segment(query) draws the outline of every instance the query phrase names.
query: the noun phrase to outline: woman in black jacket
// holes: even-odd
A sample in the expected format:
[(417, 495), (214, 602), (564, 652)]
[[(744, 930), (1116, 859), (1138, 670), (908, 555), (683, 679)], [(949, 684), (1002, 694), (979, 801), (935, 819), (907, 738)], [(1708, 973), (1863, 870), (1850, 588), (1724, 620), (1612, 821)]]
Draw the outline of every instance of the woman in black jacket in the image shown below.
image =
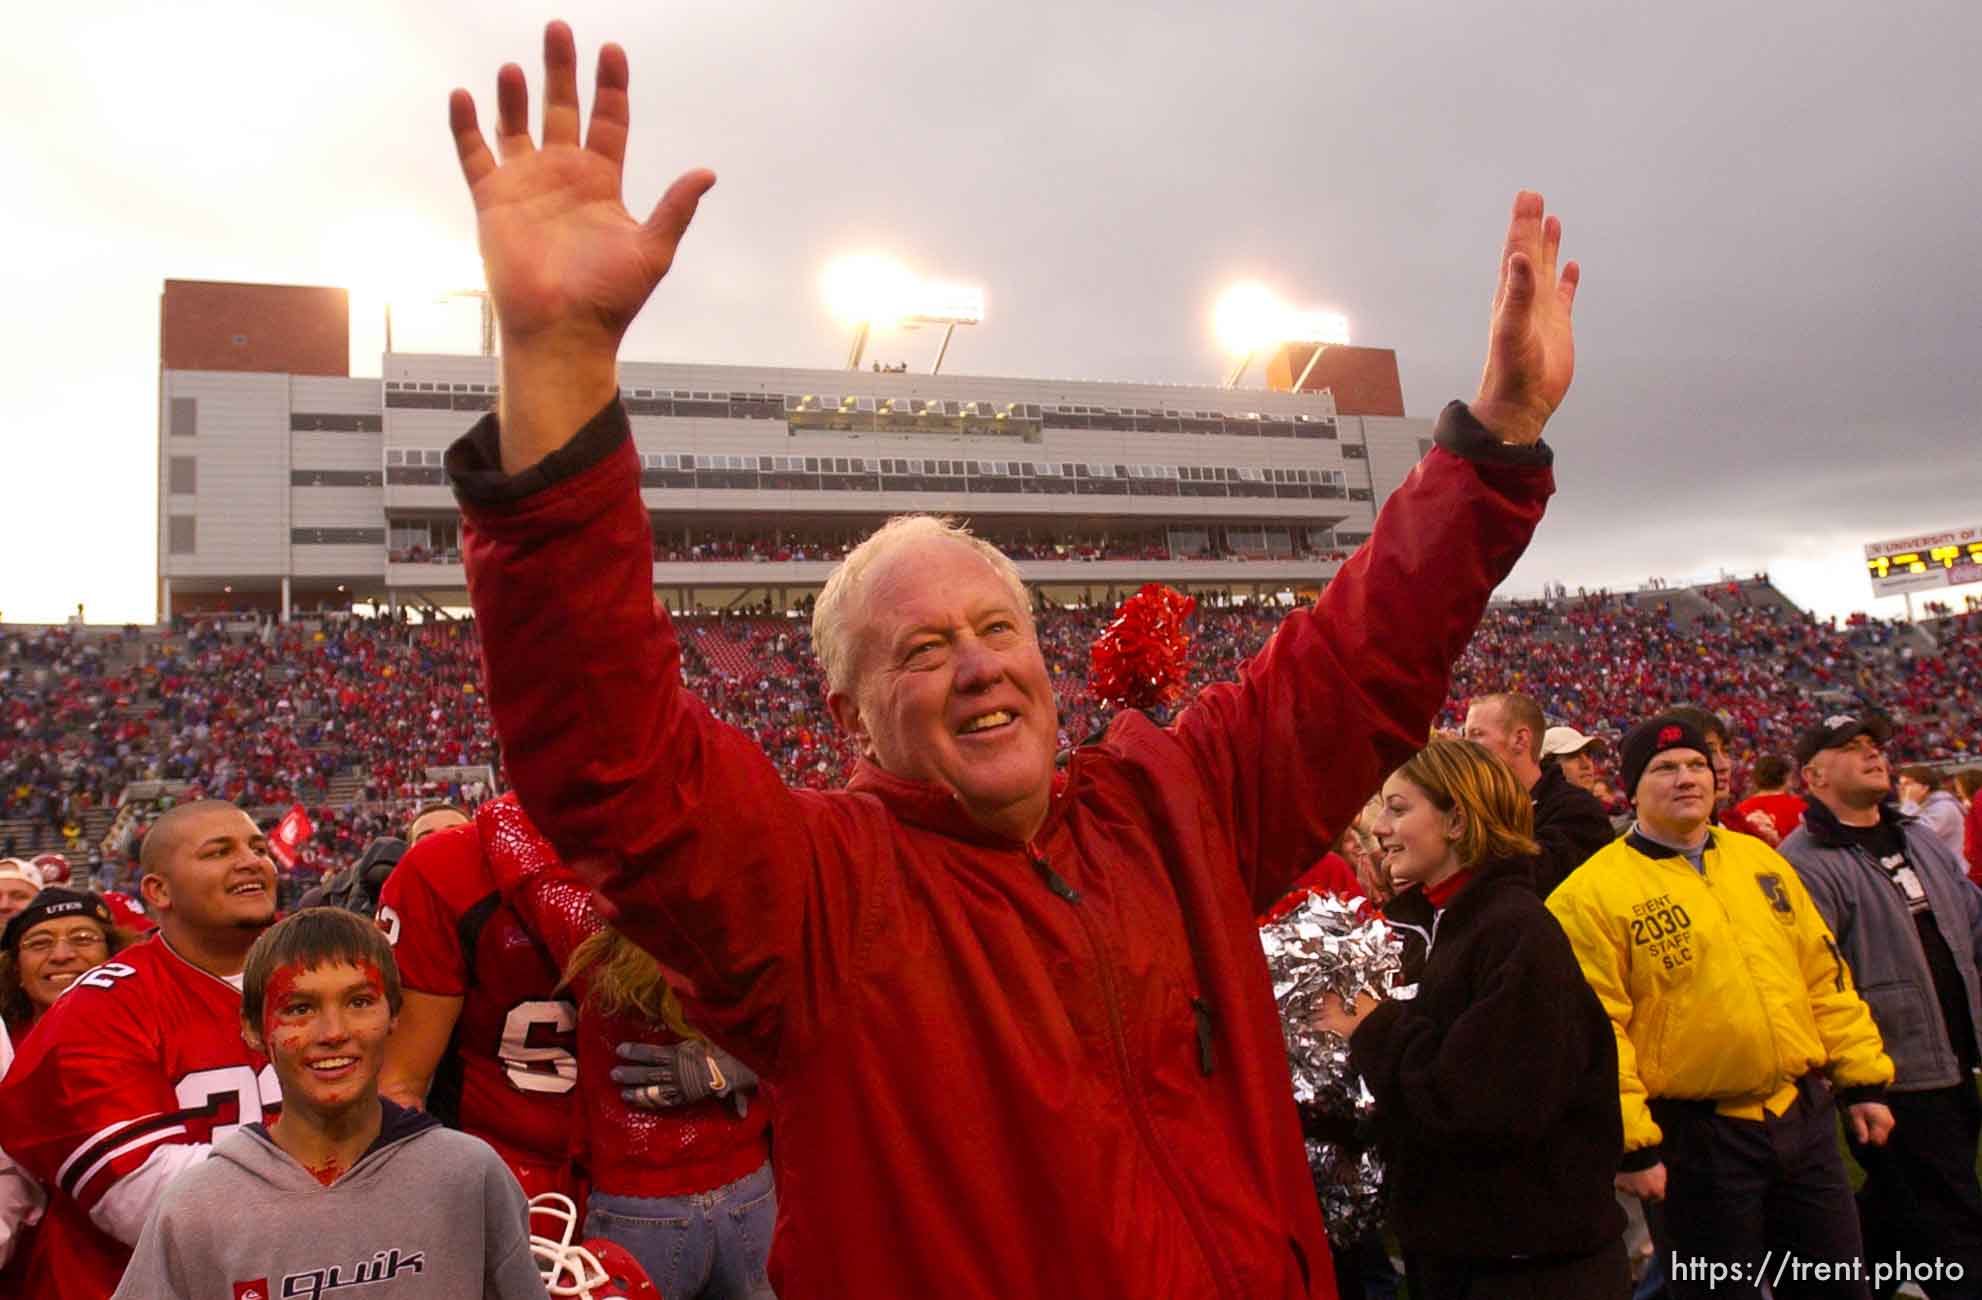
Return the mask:
[(1352, 1060), (1376, 1098), (1376, 1133), (1388, 1166), (1392, 1224), (1403, 1247), (1413, 1300), (1548, 1297), (1552, 1300), (1622, 1300), (1631, 1290), (1622, 1240), (1624, 1220), (1611, 1184), (1623, 1146), (1614, 1032), (1555, 921), (1531, 889), (1532, 803), (1508, 768), (1473, 741), (1434, 740), (1388, 779), (1374, 829), (1384, 865), (1402, 891), (1384, 910), (1406, 940), (1404, 987), (1388, 1002), (1365, 999), (1353, 1011), (1328, 1003), (1317, 1023), (1348, 1036)]

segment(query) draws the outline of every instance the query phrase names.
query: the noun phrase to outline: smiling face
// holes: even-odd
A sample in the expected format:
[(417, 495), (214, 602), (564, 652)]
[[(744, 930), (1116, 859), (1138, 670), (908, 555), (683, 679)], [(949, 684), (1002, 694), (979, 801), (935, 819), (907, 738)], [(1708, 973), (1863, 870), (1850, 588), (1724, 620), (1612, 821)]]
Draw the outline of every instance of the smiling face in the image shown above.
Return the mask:
[(308, 968), (292, 963), (270, 973), (262, 1004), (261, 1044), (275, 1069), (283, 1093), (285, 1113), (323, 1117), (373, 1099), (393, 1021), (382, 971), (370, 962), (327, 961)]
[(853, 688), (827, 697), (830, 710), (878, 766), (897, 776), (940, 784), (952, 791), (975, 820), (1014, 839), (1028, 839), (1043, 819), (1050, 793), (1057, 728), (1057, 705), (1026, 605), (985, 558), (965, 543), (944, 539), (889, 554), (870, 569), (852, 622)]
[(1456, 850), (1463, 825), (1463, 814), (1439, 810), (1425, 790), (1401, 774), (1393, 773), (1382, 788), (1382, 807), (1371, 826), (1378, 845), (1381, 867), (1397, 886), (1436, 885), (1462, 868)]
[(227, 804), (188, 809), (186, 815), (168, 825), (162, 821), (151, 834), (168, 833), (169, 842), (148, 847), (147, 863), (157, 863), (142, 883), (143, 894), (168, 941), (178, 942), (181, 936), (216, 935), (245, 932), (251, 937), (273, 921), (276, 902), (276, 870), (264, 836), (244, 812)]
[(1845, 743), (1817, 752), (1803, 770), (1805, 784), (1812, 796), (1834, 811), (1862, 812), (1876, 807), (1890, 794), (1891, 776), (1888, 761), (1878, 741), (1871, 734), (1861, 733)]
[(103, 962), (108, 957), (108, 934), (95, 920), (71, 915), (48, 920), (32, 926), (21, 938), (17, 960), (22, 989), (38, 1011), (45, 1011), (78, 975)]
[(1664, 840), (1689, 845), (1707, 824), (1713, 811), (1716, 785), (1711, 757), (1694, 749), (1674, 748), (1655, 754), (1644, 770), (1636, 792), (1637, 817), (1647, 830)]

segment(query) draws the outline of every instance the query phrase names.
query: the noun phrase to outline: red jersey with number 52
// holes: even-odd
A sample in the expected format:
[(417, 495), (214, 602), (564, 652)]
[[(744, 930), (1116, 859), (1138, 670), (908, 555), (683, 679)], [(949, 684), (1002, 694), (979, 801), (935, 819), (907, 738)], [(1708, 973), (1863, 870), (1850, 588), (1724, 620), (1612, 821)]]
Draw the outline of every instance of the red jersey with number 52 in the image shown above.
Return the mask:
[(36, 1242), (26, 1293), (68, 1300), (104, 1300), (117, 1288), (131, 1249), (100, 1225), (119, 1224), (133, 1239), (164, 1184), (158, 1168), (143, 1170), (147, 1162), (183, 1144), (212, 1143), (246, 1122), (260, 1122), (280, 1109), (280, 1090), (271, 1067), (241, 1039), (240, 994), (232, 984), (188, 963), (155, 934), (76, 979), (18, 1046), (18, 1057), (0, 1087), (0, 1131), (7, 1151), (49, 1190), (50, 1204)]
[(377, 921), (393, 945), (404, 987), (418, 992), (464, 999), (452, 1042), (430, 1088), (427, 1110), (445, 1123), (550, 1166), (564, 1163), (576, 1113), (575, 1006), (555, 993), (560, 971), (503, 900), (485, 863), (476, 826), (467, 824), (424, 836), (396, 866), (383, 887)]

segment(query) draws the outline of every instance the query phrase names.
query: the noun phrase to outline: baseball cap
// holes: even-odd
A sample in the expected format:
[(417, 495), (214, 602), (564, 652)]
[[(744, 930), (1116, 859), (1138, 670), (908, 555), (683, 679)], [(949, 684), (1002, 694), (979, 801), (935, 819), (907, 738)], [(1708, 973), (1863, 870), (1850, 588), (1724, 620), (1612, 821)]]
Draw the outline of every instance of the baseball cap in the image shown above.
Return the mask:
[(1797, 739), (1795, 753), (1799, 767), (1807, 765), (1820, 751), (1844, 745), (1861, 734), (1870, 734), (1881, 746), (1892, 738), (1892, 726), (1884, 717), (1869, 713), (1839, 713), (1827, 717), (1819, 724), (1807, 729)]
[(1542, 744), (1542, 756), (1567, 757), (1594, 746), (1599, 753), (1608, 750), (1608, 743), (1600, 737), (1588, 736), (1570, 726), (1552, 726), (1545, 731)]
[(17, 858), (0, 859), (0, 878), (16, 878), (24, 880), (37, 890), (43, 889), (44, 883), (40, 870), (30, 863)]
[(103, 899), (91, 892), (52, 886), (42, 890), (27, 907), (10, 919), (0, 937), (0, 948), (14, 952), (25, 933), (42, 922), (69, 916), (79, 916), (97, 922), (107, 930), (114, 925), (111, 911)]

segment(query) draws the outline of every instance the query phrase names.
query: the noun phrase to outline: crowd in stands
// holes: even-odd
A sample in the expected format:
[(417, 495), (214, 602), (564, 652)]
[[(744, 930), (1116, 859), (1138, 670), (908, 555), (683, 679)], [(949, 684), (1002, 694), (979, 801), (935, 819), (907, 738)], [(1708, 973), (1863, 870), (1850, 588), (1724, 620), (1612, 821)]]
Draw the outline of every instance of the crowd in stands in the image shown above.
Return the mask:
[(1916, 761), (1958, 761), (1982, 752), (1982, 724), (1973, 708), (1978, 627), (1960, 627), (1931, 654), (1900, 643), (1902, 624), (1856, 616), (1843, 622), (1813, 619), (1776, 599), (1760, 599), (1754, 586), (1708, 588), (1705, 607), (1683, 626), (1669, 599), (1580, 597), (1544, 604), (1519, 604), (1492, 609), (1455, 670), (1452, 696), (1457, 703), (1488, 689), (1518, 689), (1535, 697), (1550, 714), (1584, 730), (1615, 734), (1667, 704), (1694, 703), (1726, 716), (1737, 739), (1736, 782), (1742, 784), (1748, 753), (1787, 751), (1796, 733), (1845, 703), (1883, 711), (1896, 725), (1895, 753)]
[[(300, 802), (316, 825), (298, 874), (349, 861), (402, 810), (428, 798), (464, 797), (462, 782), (428, 780), (427, 769), (496, 764), (492, 730), (479, 694), (479, 650), (473, 622), (330, 618), (243, 630), (215, 622), (186, 622), (163, 637), (135, 629), (87, 635), (72, 627), (12, 630), (0, 642), (0, 835), (15, 853), (67, 849), (87, 870), (107, 854), (113, 879), (132, 849), (129, 835), (106, 833), (121, 794), (136, 783), (161, 782), (187, 793), (227, 798), (270, 818)], [(1877, 708), (1895, 722), (1895, 758), (1957, 765), (1982, 753), (1982, 613), (1944, 611), (1927, 636), (1902, 634), (1903, 624), (1872, 619), (1818, 620), (1796, 610), (1764, 584), (1709, 586), (1682, 618), (1670, 589), (1627, 596), (1551, 589), (1550, 599), (1494, 605), (1458, 664), (1443, 727), (1458, 727), (1467, 698), (1492, 689), (1525, 690), (1553, 717), (1593, 734), (1615, 735), (1652, 710), (1687, 701), (1721, 712), (1734, 730), (1737, 789), (1753, 754), (1786, 751), (1796, 732), (1844, 704)], [(843, 782), (854, 754), (830, 720), (805, 618), (772, 615), (682, 617), (684, 664), (692, 689), (759, 743), (792, 784), (823, 789)], [(1061, 703), (1061, 745), (1074, 746), (1102, 729), (1111, 711), (1087, 695), (1087, 652), (1112, 611), (1098, 606), (1042, 611), (1039, 634)], [(1279, 622), (1281, 606), (1202, 603), (1195, 619), (1193, 680), (1226, 681)], [(704, 629), (742, 652), (722, 659), (705, 652)]]
[(768, 532), (741, 536), (715, 537), (707, 536), (694, 540), (663, 540), (657, 535), (653, 557), (660, 562), (760, 561), (769, 562), (817, 561), (838, 561), (850, 550), (859, 538), (833, 538), (801, 537)]
[[(1072, 561), (1201, 559), (1238, 561), (1297, 558), (1346, 561), (1352, 548), (1336, 547), (1326, 532), (1312, 537), (1303, 529), (1284, 530), (1269, 543), (1258, 531), (1227, 536), (1223, 529), (1210, 528), (1188, 539), (1170, 537), (1165, 531), (1078, 533), (1058, 531), (1037, 536), (1025, 533), (988, 537), (1011, 557), (1023, 561)], [(668, 563), (736, 562), (837, 562), (869, 531), (865, 526), (840, 529), (674, 530), (658, 526), (653, 553), (655, 560)], [(459, 547), (417, 545), (392, 548), (388, 558), (395, 563), (461, 563)]]
[[(491, 792), (475, 773), (500, 767), (481, 684), (480, 646), (474, 622), (331, 616), (280, 624), (267, 619), (185, 621), (164, 632), (19, 629), (0, 635), (0, 826), (9, 856), (51, 846), (71, 852), (79, 885), (135, 893), (139, 831), (175, 804), (213, 795), (241, 806), (266, 828), (300, 805), (313, 829), (274, 879), (276, 910), (307, 912), (329, 873), (372, 858), (366, 848), (405, 831), (412, 813), (438, 798), (471, 808)], [(1455, 667), (1451, 698), (1436, 726), (1473, 737), (1481, 709), (1505, 691), (1525, 691), (1554, 720), (1608, 740), (1601, 779), (1510, 766), (1536, 797), (1536, 838), (1542, 842), (1543, 780), (1583, 787), (1595, 843), (1607, 845), (1627, 819), (1616, 773), (1632, 776), (1632, 725), (1673, 705), (1699, 704), (1725, 718), (1736, 793), (1769, 798), (1801, 733), (1832, 726), (1839, 711), (1876, 712), (1891, 720), (1893, 760), (1953, 767), (1982, 756), (1982, 611), (1941, 610), (1923, 627), (1869, 619), (1813, 620), (1759, 582), (1620, 595), (1551, 589), (1547, 598), (1492, 606)], [(720, 717), (745, 731), (791, 785), (824, 790), (844, 783), (856, 753), (830, 718), (807, 619), (763, 609), (677, 616), (686, 684)], [(1102, 731), (1113, 712), (1088, 691), (1089, 650), (1115, 613), (1104, 599), (1037, 611), (1039, 641), (1060, 707), (1059, 746), (1065, 751)], [(1191, 690), (1233, 678), (1285, 617), (1287, 605), (1206, 597), (1193, 616)], [(1909, 808), (1955, 802), (1931, 768), (1900, 769)], [(1586, 1089), (1609, 1115), (1614, 1088), (1606, 1072)], [(739, 1061), (723, 1057), (716, 1077), (753, 1079)], [(1972, 798), (1977, 770), (1965, 766), (1955, 791)], [(1379, 1244), (1372, 1264), (1335, 1263), (1390, 1273)], [(654, 1051), (680, 1050), (671, 1032)]]
[(260, 810), (282, 810), (297, 802), (316, 811), (319, 853), (363, 846), (363, 814), (330, 803), (331, 783), (341, 773), (363, 773), (354, 803), (404, 802), (448, 792), (423, 776), (426, 767), (489, 764), (493, 748), (489, 721), (476, 696), (479, 669), (472, 624), (441, 622), (413, 626), (387, 620), (324, 621), (320, 624), (262, 625), (245, 635), (213, 622), (190, 622), (163, 639), (128, 631), (111, 638), (88, 638), (66, 627), (10, 634), (0, 663), (5, 731), (0, 737), (0, 818), (21, 849), (76, 847), (63, 830), (94, 809), (111, 807), (132, 783), (163, 782)]

